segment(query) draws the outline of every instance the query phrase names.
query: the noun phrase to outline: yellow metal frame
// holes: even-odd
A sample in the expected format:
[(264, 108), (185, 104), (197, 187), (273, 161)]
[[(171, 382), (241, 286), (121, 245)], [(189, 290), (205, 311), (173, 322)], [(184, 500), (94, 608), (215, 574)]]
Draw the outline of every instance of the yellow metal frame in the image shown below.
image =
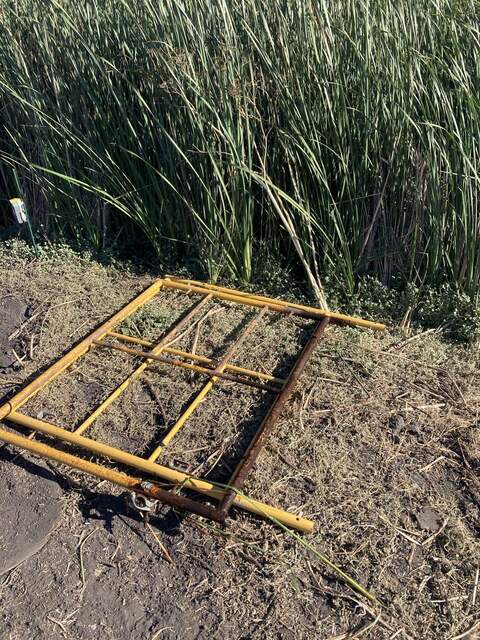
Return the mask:
[[(293, 314), (314, 319), (328, 318), (330, 321), (375, 329), (383, 329), (384, 325), (315, 308), (251, 294), (190, 280), (183, 280), (168, 276), (153, 284), (89, 335), (29, 384), (0, 407), (0, 419), (33, 431), (28, 437), (0, 428), (0, 440), (12, 445), (57, 461), (127, 488), (138, 488), (142, 480), (34, 440), (32, 436), (37, 432), (74, 445), (104, 458), (110, 459), (141, 472), (160, 479), (174, 487), (189, 489), (221, 502), (228, 493), (228, 489), (156, 462), (164, 447), (168, 445), (217, 382), (226, 379), (280, 393), (286, 381), (272, 375), (233, 365), (230, 361), (245, 338), (254, 328), (260, 317), (268, 311)], [(131, 383), (156, 362), (175, 365), (208, 375), (210, 379), (147, 459), (134, 455), (82, 435)], [(84, 422), (72, 430), (23, 414), (18, 410), (30, 399), (93, 348), (116, 349), (143, 358), (142, 362), (93, 412)], [(259, 308), (261, 312), (250, 321), (240, 336), (221, 361), (217, 363), (205, 356), (189, 353), (170, 346), (176, 335), (212, 300), (228, 301)], [(157, 344), (138, 338), (133, 338), (114, 331), (117, 326), (156, 296), (163, 289), (173, 289), (201, 296), (200, 300), (179, 322), (175, 324)], [(313, 523), (305, 518), (237, 494), (233, 500), (233, 505), (250, 512), (277, 520), (289, 527), (308, 532), (312, 531)], [(142, 351), (117, 343), (124, 343), (146, 347), (150, 351)], [(176, 356), (175, 360), (164, 356)], [(105, 338), (117, 341), (112, 343)]]

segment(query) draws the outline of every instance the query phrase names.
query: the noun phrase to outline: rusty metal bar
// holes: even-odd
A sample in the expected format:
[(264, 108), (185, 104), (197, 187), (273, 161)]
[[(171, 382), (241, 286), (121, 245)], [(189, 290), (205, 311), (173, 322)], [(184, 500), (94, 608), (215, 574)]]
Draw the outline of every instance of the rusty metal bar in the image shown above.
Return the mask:
[[(285, 379), (276, 377), (272, 375), (258, 371), (245, 368), (231, 364), (227, 364), (225, 369), (242, 375), (281, 385), (285, 384)], [(165, 347), (163, 352), (173, 355), (179, 356), (187, 360), (190, 360), (209, 365), (214, 365), (215, 361), (208, 357), (201, 355), (192, 353), (175, 348)], [(155, 346), (153, 342), (143, 339), (130, 336), (112, 331), (109, 331), (108, 335), (122, 342), (135, 344), (151, 348)]]
[(133, 490), (150, 498), (156, 499), (175, 508), (193, 513), (200, 516), (223, 524), (223, 514), (216, 508), (191, 499), (180, 494), (162, 488), (148, 481), (143, 481), (136, 487)]
[[(83, 434), (93, 423), (128, 387), (133, 382), (142, 374), (144, 370), (150, 366), (153, 361), (150, 357), (137, 367), (108, 397), (94, 410), (92, 414), (81, 423), (74, 431), (78, 434)], [(207, 294), (205, 297), (195, 304), (193, 308), (180, 321), (175, 324), (152, 350), (151, 354), (154, 355), (161, 353), (166, 344), (175, 337), (175, 336), (212, 298), (211, 294)], [(103, 343), (93, 340), (93, 344), (98, 345)]]
[(257, 458), (295, 386), (306, 365), (309, 358), (319, 341), (329, 322), (329, 318), (323, 318), (316, 326), (295, 364), (282, 390), (273, 403), (257, 432), (230, 479), (228, 485), (233, 488), (225, 495), (218, 508), (225, 518), (236, 496), (236, 491), (242, 488), (248, 474)]
[(103, 348), (115, 350), (144, 359), (150, 359), (163, 364), (175, 366), (197, 372), (211, 377), (213, 376), (240, 384), (275, 393), (280, 392), (280, 387), (275, 387), (236, 376), (226, 373), (222, 373), (210, 368), (192, 364), (175, 359), (162, 357), (150, 352), (146, 352), (119, 345), (97, 341), (93, 343)]
[[(218, 379), (217, 375), (213, 375), (198, 394), (193, 401), (164, 437), (149, 457), (149, 461), (154, 461), (158, 458), (164, 447), (168, 445), (189, 418), (211, 390)], [(230, 359), (246, 338), (251, 333), (258, 322), (267, 311), (267, 307), (264, 306), (260, 312), (253, 318), (250, 321), (242, 333), (233, 344), (218, 365), (214, 370), (214, 374), (223, 372)]]

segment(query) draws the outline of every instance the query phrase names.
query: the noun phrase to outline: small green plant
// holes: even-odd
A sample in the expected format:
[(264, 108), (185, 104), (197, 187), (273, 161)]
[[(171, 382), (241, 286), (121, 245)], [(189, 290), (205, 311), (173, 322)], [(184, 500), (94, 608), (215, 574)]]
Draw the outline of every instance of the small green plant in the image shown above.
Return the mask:
[(359, 279), (356, 290), (352, 295), (334, 286), (327, 287), (328, 297), (337, 307), (359, 315), (382, 319), (388, 323), (398, 324), (406, 320), (411, 324), (424, 328), (439, 328), (445, 337), (462, 342), (471, 343), (480, 340), (480, 300), (478, 294), (462, 292), (454, 285), (445, 283), (439, 286), (430, 286), (418, 287), (414, 284), (397, 281), (393, 287), (388, 287), (371, 275)]
[(469, 295), (448, 284), (444, 284), (437, 288), (430, 288), (426, 290), (419, 303), (416, 312), (416, 319), (425, 326), (438, 326), (443, 328), (443, 335), (466, 342), (474, 342), (480, 338), (480, 301), (477, 295)]

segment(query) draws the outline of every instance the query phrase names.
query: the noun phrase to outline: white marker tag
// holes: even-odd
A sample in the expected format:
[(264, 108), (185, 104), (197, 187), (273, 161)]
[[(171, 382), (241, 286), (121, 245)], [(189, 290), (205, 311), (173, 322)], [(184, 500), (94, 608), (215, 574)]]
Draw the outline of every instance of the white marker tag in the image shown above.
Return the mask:
[(16, 220), (18, 224), (23, 224), (27, 221), (27, 217), (25, 203), (19, 198), (14, 198), (9, 201), (12, 206)]

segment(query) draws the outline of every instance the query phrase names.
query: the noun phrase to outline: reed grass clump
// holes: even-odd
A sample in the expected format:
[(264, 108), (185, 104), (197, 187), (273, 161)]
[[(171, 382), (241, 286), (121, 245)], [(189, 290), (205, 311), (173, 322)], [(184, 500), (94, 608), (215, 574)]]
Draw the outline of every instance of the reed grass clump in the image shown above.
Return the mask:
[(255, 246), (260, 243), (298, 268), (321, 300), (323, 274), (331, 274), (349, 291), (359, 273), (371, 273), (388, 283), (393, 275), (418, 284), (447, 282), (471, 293), (479, 286), (480, 268), (479, 176), (480, 104), (479, 12), (477, 0), (399, 0), (395, 2), (360, 0), (140, 0), (5, 0), (0, 11), (0, 118), (3, 191), (12, 191), (12, 167), (18, 170), (35, 224), (46, 237), (75, 237), (99, 247), (135, 236), (149, 243), (159, 254), (171, 248), (200, 260), (212, 279), (223, 275), (249, 281), (255, 273)]

